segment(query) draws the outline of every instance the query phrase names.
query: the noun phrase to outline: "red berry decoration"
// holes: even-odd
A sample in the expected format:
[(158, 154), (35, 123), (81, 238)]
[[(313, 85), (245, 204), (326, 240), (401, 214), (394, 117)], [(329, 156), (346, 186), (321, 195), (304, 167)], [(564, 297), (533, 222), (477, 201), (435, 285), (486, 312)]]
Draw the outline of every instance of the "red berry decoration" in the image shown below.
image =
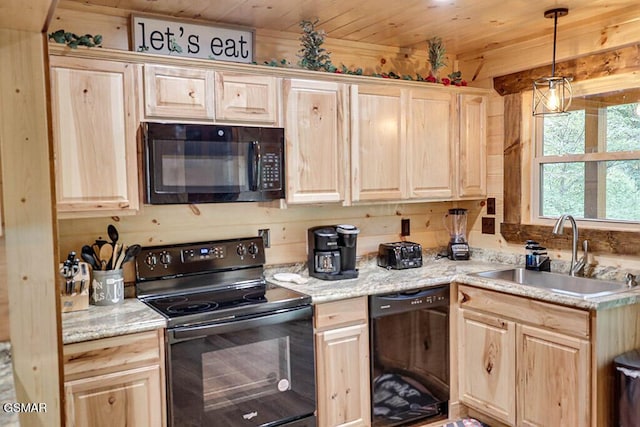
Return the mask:
[(441, 81), (443, 85), (448, 86), (451, 84), (451, 80), (450, 79), (445, 77), (444, 79), (443, 77)]

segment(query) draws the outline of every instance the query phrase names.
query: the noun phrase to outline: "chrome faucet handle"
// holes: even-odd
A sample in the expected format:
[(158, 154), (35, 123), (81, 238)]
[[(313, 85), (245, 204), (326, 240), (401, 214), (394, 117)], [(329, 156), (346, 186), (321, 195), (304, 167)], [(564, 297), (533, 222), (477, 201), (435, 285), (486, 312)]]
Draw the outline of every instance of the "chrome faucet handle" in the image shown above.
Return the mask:
[(637, 286), (638, 284), (636, 280), (637, 277), (630, 273), (627, 273), (625, 276), (626, 283), (627, 287), (631, 288)]
[(583, 240), (583, 254), (580, 259), (576, 259), (575, 263), (571, 269), (572, 275), (579, 276), (584, 276), (584, 271), (588, 261), (588, 240)]

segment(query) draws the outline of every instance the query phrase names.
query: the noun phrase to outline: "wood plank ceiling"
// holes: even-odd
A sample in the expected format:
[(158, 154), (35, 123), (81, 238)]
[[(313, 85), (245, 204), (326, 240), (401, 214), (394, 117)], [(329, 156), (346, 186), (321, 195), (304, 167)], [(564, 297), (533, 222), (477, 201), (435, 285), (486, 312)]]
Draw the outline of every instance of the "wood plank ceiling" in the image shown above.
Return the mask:
[(300, 31), (298, 25), (302, 19), (319, 19), (318, 28), (325, 30), (330, 38), (409, 48), (424, 48), (426, 40), (434, 36), (442, 36), (449, 53), (457, 55), (473, 53), (553, 33), (553, 19), (544, 19), (543, 12), (548, 9), (560, 7), (569, 7), (569, 15), (560, 19), (558, 24), (559, 34), (565, 26), (586, 25), (595, 20), (606, 20), (607, 16), (632, 13), (636, 10), (640, 20), (640, 3), (636, 0), (508, 0), (403, 0), (396, 2), (385, 0), (156, 0), (64, 0), (59, 3), (77, 3), (115, 8), (120, 10), (160, 14), (180, 18), (200, 19), (213, 22), (295, 33)]

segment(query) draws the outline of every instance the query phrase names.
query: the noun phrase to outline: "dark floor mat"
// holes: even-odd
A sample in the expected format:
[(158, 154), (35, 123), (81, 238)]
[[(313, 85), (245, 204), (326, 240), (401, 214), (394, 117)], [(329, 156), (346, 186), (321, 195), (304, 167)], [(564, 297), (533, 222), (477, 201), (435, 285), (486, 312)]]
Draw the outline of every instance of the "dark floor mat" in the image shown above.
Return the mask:
[(490, 427), (490, 426), (477, 420), (470, 418), (466, 418), (464, 419), (463, 419), (448, 423), (443, 425), (442, 427)]
[(420, 383), (410, 378), (396, 374), (384, 374), (374, 379), (373, 396), (373, 412), (375, 417), (383, 417), (389, 420), (396, 421), (401, 421), (415, 418), (419, 416), (430, 416), (438, 413), (438, 400)]

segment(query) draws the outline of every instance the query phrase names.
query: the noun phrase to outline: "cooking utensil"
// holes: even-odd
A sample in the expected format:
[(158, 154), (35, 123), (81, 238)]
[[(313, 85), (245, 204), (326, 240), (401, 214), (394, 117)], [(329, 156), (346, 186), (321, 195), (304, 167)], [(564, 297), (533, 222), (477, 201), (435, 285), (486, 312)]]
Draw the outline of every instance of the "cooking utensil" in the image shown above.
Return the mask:
[(118, 241), (119, 235), (118, 231), (114, 225), (110, 224), (109, 224), (107, 229), (108, 235), (111, 240), (111, 244), (115, 247), (115, 245)]
[[(73, 277), (78, 273), (79, 269), (79, 263), (77, 259), (75, 259), (75, 252), (71, 252), (73, 253), (73, 259), (68, 259), (64, 261), (63, 265), (60, 270), (60, 274), (65, 278), (65, 291), (66, 295), (72, 295), (75, 283)], [(69, 255), (71, 258), (71, 253)]]
[(85, 277), (87, 277), (88, 273), (86, 269), (86, 264), (81, 264), (81, 269), (82, 279), (81, 279), (79, 292), (81, 295), (84, 291), (86, 282)]
[(100, 254), (99, 258), (101, 263), (101, 269), (106, 271), (107, 265), (113, 254), (113, 247), (110, 243), (105, 243), (100, 249)]
[(127, 248), (125, 255), (121, 263), (119, 259), (118, 262), (115, 268), (115, 269), (119, 269), (121, 266), (123, 264), (130, 261), (138, 255), (140, 254), (142, 247), (138, 244), (134, 244)]
[[(126, 255), (127, 247), (127, 246), (123, 244), (114, 266), (114, 270), (116, 270), (120, 269)], [(114, 259), (116, 258), (114, 255)]]
[[(92, 247), (88, 245), (84, 245), (81, 250), (81, 256), (84, 261), (89, 263), (94, 269), (99, 269), (100, 262)], [(88, 260), (90, 259), (89, 258), (93, 259), (93, 262)]]
[(97, 262), (93, 255), (94, 254), (81, 253), (81, 255), (82, 259), (92, 267), (92, 269), (96, 270), (100, 270), (101, 268), (100, 264)]
[(116, 269), (114, 268), (121, 251), (121, 247), (122, 246), (117, 243), (116, 242), (113, 246), (113, 252), (110, 260), (107, 266), (107, 270)]

